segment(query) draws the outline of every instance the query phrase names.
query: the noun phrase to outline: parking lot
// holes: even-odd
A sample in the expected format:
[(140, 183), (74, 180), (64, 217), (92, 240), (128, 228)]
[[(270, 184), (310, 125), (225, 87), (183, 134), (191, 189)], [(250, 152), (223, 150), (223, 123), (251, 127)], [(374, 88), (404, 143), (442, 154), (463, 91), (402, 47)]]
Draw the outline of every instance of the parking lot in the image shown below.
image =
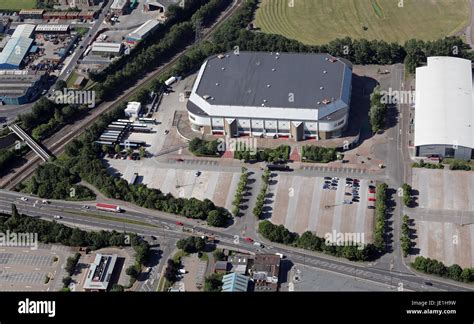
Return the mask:
[[(131, 179), (135, 172), (139, 173), (139, 182), (146, 184), (150, 187), (159, 189), (165, 193), (170, 193), (176, 197), (204, 199), (209, 199), (219, 206), (231, 209), (235, 191), (240, 177), (240, 173), (204, 170), (200, 167), (212, 167), (218, 163), (214, 160), (186, 160), (183, 164), (187, 165), (182, 168), (177, 164), (176, 168), (160, 167), (153, 159), (144, 159), (137, 161), (114, 159), (109, 159), (108, 162), (111, 167), (121, 173), (123, 178), (127, 180)], [(195, 176), (198, 170), (200, 170), (199, 176)]]
[(421, 255), (439, 260), (447, 265), (458, 264), (463, 267), (474, 267), (474, 227), (472, 217), (474, 213), (474, 173), (466, 171), (437, 170), (414, 168), (412, 185), (415, 201), (415, 207), (405, 212), (414, 220), (416, 251)]
[(463, 267), (474, 267), (474, 237), (474, 225), (462, 225), (446, 222), (424, 221), (415, 220), (416, 236), (416, 247), (419, 251), (420, 255), (441, 261), (447, 265), (457, 264)]
[[(37, 250), (26, 249), (23, 247), (4, 247), (0, 248), (0, 291), (58, 291), (62, 286), (62, 279), (65, 275), (63, 267), (68, 256), (73, 254), (67, 247), (47, 246), (41, 245)], [(46, 284), (46, 276), (50, 278)]]
[(474, 173), (467, 171), (433, 170), (429, 169), (414, 168), (412, 185), (413, 189), (419, 192), (417, 199), (418, 208), (443, 209), (466, 210), (474, 211)]
[[(375, 193), (369, 193), (369, 186), (376, 185), (369, 180), (347, 181), (345, 177), (338, 180), (331, 178), (294, 176), (285, 174), (280, 174), (273, 179), (277, 183), (270, 185), (271, 215), (271, 221), (276, 224), (282, 224), (291, 231), (302, 233), (308, 230), (314, 232), (322, 238), (327, 233), (335, 231), (339, 233), (364, 233), (366, 242), (372, 242), (374, 210), (368, 208), (375, 204), (368, 199), (375, 197)], [(354, 185), (354, 181), (359, 184)]]
[(187, 257), (183, 257), (182, 260), (183, 269), (187, 270), (186, 271), (186, 275), (185, 273), (181, 281), (184, 285), (184, 289), (187, 291), (200, 291), (204, 284), (204, 280), (205, 274), (207, 267), (207, 262), (201, 260), (197, 257), (197, 253), (192, 255)]
[(356, 276), (349, 276), (323, 270), (302, 265), (296, 265), (288, 272), (288, 282), (283, 283), (281, 286), (281, 291), (386, 291), (395, 290), (395, 287), (377, 283), (375, 282), (361, 279)]

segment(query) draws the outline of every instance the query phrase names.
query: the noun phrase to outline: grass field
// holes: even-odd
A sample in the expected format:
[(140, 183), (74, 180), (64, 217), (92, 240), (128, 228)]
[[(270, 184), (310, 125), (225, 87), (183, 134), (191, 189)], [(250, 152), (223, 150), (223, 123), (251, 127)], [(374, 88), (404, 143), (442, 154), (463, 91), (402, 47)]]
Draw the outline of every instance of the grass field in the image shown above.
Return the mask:
[(334, 39), (348, 36), (354, 38), (378, 39), (393, 42), (402, 43), (409, 39), (414, 38), (425, 40), (431, 40), (459, 33), (469, 22), (469, 0), (403, 0), (403, 7), (398, 7), (399, 0), (293, 0), (294, 7), (289, 6), (290, 0), (261, 0), (260, 7), (257, 11), (255, 25), (264, 32), (277, 34), (309, 44), (324, 44)]
[(32, 9), (36, 7), (36, 0), (0, 0), (0, 10), (5, 9), (13, 10), (28, 9)]

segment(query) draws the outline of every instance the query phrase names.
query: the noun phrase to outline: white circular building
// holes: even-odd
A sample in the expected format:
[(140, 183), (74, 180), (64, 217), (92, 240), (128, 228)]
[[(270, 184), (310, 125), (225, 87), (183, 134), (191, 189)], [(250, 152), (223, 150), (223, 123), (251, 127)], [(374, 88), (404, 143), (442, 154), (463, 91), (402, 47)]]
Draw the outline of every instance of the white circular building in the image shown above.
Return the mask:
[(340, 136), (347, 125), (351, 97), (352, 69), (350, 62), (324, 54), (278, 53), (260, 52), (231, 52), (208, 58), (201, 67), (195, 82), (187, 104), (190, 121), (194, 130), (203, 130), (207, 133), (222, 134), (232, 137), (243, 135), (257, 136), (284, 137), (300, 140), (308, 138), (327, 139)]

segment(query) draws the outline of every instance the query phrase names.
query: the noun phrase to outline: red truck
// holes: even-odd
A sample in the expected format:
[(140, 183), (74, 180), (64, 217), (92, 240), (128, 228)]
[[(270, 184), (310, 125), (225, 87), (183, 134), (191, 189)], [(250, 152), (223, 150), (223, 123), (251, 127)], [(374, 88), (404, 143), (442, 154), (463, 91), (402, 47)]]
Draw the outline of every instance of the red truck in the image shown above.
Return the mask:
[(99, 210), (113, 212), (119, 213), (123, 211), (122, 210), (119, 206), (110, 204), (101, 203), (97, 203), (96, 205), (96, 209)]

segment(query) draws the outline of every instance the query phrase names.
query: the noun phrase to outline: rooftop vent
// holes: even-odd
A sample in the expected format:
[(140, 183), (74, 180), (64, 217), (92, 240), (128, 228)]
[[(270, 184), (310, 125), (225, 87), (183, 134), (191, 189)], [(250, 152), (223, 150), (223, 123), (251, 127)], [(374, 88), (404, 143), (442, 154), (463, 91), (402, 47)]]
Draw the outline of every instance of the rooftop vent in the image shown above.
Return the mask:
[(325, 60), (328, 61), (330, 59), (327, 57), (325, 57)]
[(272, 68), (273, 73), (275, 71), (277, 70), (274, 68)]
[(266, 103), (268, 101), (265, 99), (263, 99), (263, 102)]
[(207, 100), (212, 97), (209, 95), (205, 95), (202, 97), (206, 100)]
[(219, 83), (214, 84), (217, 86), (219, 86)]
[(260, 66), (261, 64), (260, 60), (259, 62), (258, 60), (256, 63), (257, 66)]
[(333, 63), (337, 61), (339, 61), (335, 58), (331, 58), (329, 61)]
[(318, 100), (317, 105), (320, 105), (322, 103), (319, 101)]
[(325, 70), (324, 69), (323, 74), (327, 74), (327, 71)]
[(269, 84), (267, 84), (267, 88), (270, 88), (272, 86)]
[(321, 102), (324, 104), (328, 104), (332, 101), (331, 100), (326, 98), (327, 99), (325, 99)]
[(222, 67), (221, 70), (225, 70), (225, 67)]
[(263, 102), (261, 106), (264, 107), (265, 107), (265, 104)]
[(324, 90), (324, 87), (322, 86), (318, 89), (323, 90)]

